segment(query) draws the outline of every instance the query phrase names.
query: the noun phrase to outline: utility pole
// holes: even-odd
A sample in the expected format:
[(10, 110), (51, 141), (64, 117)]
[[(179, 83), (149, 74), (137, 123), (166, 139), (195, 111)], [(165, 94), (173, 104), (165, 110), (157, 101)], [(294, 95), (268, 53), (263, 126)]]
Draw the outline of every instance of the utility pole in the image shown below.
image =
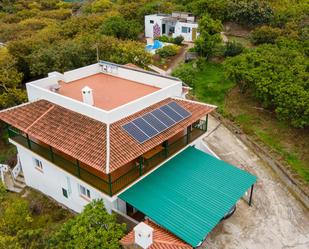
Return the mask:
[(97, 62), (99, 62), (99, 51), (98, 42), (96, 45), (96, 50)]

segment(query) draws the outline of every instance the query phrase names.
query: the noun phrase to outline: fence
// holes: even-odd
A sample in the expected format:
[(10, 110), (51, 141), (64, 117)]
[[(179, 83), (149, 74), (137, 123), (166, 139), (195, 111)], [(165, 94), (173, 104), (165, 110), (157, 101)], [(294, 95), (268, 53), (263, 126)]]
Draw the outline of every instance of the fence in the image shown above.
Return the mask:
[(51, 146), (39, 144), (29, 139), (28, 135), (23, 134), (17, 129), (13, 127), (8, 127), (8, 133), (10, 138), (20, 144), (53, 163), (64, 170), (84, 181), (103, 192), (111, 196), (130, 184), (131, 183), (174, 154), (201, 135), (206, 132), (207, 125), (207, 121), (201, 120), (192, 125), (192, 129), (187, 134), (170, 144), (165, 144), (164, 149), (148, 159), (144, 159), (141, 157), (138, 164), (134, 165), (130, 170), (116, 179), (112, 179), (110, 174), (107, 175), (106, 180), (92, 173), (86, 169), (80, 166), (80, 162), (77, 160), (72, 161), (65, 158), (61, 155), (55, 152)]

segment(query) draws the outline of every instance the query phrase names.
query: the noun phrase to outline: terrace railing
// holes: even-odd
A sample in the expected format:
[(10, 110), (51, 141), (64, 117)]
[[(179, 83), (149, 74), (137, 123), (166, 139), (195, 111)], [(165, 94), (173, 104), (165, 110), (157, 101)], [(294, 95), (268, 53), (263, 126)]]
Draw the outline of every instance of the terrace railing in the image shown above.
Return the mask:
[(124, 174), (114, 179), (112, 178), (111, 174), (108, 174), (105, 179), (94, 174), (85, 168), (81, 166), (79, 160), (70, 160), (57, 153), (52, 147), (34, 142), (29, 138), (27, 134), (24, 134), (14, 127), (8, 127), (8, 134), (11, 139), (20, 144), (51, 162), (57, 166), (91, 185), (101, 191), (111, 196), (118, 192), (146, 173), (183, 148), (207, 131), (207, 121), (201, 120), (192, 125), (192, 129), (187, 131), (189, 132), (170, 144), (165, 143), (163, 150), (157, 153), (150, 158), (146, 159), (142, 157), (139, 158), (139, 162), (132, 164), (132, 168)]

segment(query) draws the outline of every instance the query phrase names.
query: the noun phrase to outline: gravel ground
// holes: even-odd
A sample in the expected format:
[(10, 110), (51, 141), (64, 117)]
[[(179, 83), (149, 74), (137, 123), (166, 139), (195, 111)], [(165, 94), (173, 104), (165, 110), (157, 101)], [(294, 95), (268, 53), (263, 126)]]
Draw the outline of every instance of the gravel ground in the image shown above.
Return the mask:
[(213, 151), (222, 159), (236, 166), (244, 169), (252, 173), (258, 177), (258, 181), (254, 189), (253, 198), (253, 206), (250, 208), (244, 200), (240, 200), (237, 204), (237, 209), (233, 216), (217, 225), (215, 229), (208, 235), (201, 248), (217, 249), (222, 248), (235, 248), (240, 249), (244, 248), (257, 249), (264, 248), (277, 249), (286, 248), (309, 249), (309, 211), (305, 209), (301, 203), (293, 196), (268, 165), (249, 149), (226, 128), (215, 119), (210, 116), (209, 123), (209, 132), (204, 140)]

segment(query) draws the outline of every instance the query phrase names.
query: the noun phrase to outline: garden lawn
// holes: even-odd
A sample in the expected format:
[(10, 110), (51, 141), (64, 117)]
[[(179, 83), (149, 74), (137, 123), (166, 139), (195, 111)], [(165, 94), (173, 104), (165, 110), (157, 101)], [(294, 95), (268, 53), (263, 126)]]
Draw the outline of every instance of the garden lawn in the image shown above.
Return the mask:
[(225, 78), (222, 64), (213, 62), (203, 61), (193, 62), (183, 64), (173, 72), (173, 76), (180, 77), (186, 84), (186, 78), (188, 77), (194, 80), (188, 84), (193, 87), (192, 94), (200, 101), (218, 106), (218, 111), (223, 111), (225, 97), (228, 92), (234, 85), (231, 81)]

